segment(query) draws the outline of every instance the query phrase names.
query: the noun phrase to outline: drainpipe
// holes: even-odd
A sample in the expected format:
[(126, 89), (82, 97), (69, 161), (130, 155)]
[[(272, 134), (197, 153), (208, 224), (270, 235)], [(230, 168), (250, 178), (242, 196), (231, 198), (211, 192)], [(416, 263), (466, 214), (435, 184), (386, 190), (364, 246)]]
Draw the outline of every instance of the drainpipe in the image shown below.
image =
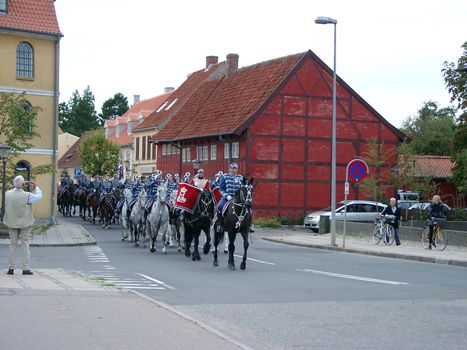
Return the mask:
[(58, 112), (58, 97), (59, 93), (58, 89), (59, 83), (59, 48), (60, 36), (58, 36), (55, 43), (55, 53), (54, 64), (55, 68), (54, 73), (54, 100), (53, 123), (53, 149), (52, 158), (54, 166), (54, 170), (52, 174), (52, 184), (51, 207), (51, 224), (56, 224), (55, 213), (56, 182), (57, 160), (58, 134), (57, 136)]

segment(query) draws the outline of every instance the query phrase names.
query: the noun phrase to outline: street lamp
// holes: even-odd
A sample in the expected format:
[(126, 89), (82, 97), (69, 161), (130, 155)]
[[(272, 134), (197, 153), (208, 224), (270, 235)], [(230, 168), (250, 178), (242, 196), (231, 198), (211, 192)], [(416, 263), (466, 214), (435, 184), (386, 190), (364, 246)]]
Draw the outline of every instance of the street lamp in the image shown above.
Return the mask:
[(11, 152), (11, 147), (5, 144), (0, 144), (0, 157), (2, 160), (2, 198), (1, 207), (0, 218), (0, 222), (4, 222), (3, 221), (5, 210), (5, 202), (6, 180), (6, 164), (7, 158)]
[(336, 245), (336, 218), (335, 214), (336, 210), (336, 30), (337, 20), (329, 17), (318, 16), (315, 20), (316, 24), (334, 24), (334, 56), (333, 79), (333, 91), (332, 114), (332, 148), (331, 171), (331, 239), (331, 245), (334, 246)]

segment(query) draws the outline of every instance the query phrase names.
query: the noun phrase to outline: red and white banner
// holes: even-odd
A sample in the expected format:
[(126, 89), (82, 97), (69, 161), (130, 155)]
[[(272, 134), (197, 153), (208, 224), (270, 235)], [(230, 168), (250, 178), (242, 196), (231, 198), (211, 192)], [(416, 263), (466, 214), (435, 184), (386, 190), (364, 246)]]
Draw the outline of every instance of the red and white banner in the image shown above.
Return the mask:
[(212, 192), (216, 207), (222, 198), (222, 195), (220, 191), (219, 187), (215, 187), (212, 191)]
[(203, 190), (189, 184), (183, 183), (178, 184), (178, 190), (177, 195), (175, 199), (175, 207), (181, 209), (185, 210), (193, 214), (194, 209), (195, 209), (201, 194)]

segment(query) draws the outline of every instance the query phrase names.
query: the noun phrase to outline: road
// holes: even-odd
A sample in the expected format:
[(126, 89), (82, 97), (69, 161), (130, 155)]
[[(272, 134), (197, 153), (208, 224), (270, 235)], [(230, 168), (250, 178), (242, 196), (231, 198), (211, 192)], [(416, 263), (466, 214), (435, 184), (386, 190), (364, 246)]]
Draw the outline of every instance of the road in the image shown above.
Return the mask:
[[(259, 239), (268, 232), (264, 230), (254, 235), (246, 271), (231, 271), (227, 269), (227, 256), (221, 253), (218, 268), (212, 266), (212, 254), (202, 256), (201, 262), (194, 262), (172, 248), (167, 255), (162, 255), (160, 249), (155, 253), (120, 240), (120, 231), (116, 228), (108, 230), (82, 222), (77, 218), (72, 218), (73, 222), (80, 223), (99, 241), (97, 246), (65, 248), (32, 248), (32, 264), (34, 268), (57, 267), (79, 271), (125, 289), (133, 289), (149, 297), (167, 304), (254, 349), (467, 349), (467, 268), (415, 262), (275, 244)], [(237, 241), (237, 254), (241, 256), (243, 249), (241, 241)], [(1, 258), (6, 262), (7, 248), (0, 250)]]

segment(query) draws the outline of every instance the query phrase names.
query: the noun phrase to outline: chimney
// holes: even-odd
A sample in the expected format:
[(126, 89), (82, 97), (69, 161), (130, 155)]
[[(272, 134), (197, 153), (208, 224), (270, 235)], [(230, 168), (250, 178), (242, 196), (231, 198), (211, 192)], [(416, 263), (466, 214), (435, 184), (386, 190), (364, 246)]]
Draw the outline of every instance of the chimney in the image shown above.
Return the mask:
[(218, 63), (218, 56), (206, 56), (206, 68), (209, 68), (210, 66)]
[(133, 105), (134, 105), (140, 102), (140, 95), (133, 95)]
[(164, 89), (164, 93), (174, 92), (173, 91), (175, 90), (174, 87), (165, 87)]
[(231, 53), (226, 56), (227, 66), (228, 72), (227, 70), (227, 75), (231, 75), (233, 73), (238, 70), (238, 66), (239, 56), (238, 54), (233, 54)]

